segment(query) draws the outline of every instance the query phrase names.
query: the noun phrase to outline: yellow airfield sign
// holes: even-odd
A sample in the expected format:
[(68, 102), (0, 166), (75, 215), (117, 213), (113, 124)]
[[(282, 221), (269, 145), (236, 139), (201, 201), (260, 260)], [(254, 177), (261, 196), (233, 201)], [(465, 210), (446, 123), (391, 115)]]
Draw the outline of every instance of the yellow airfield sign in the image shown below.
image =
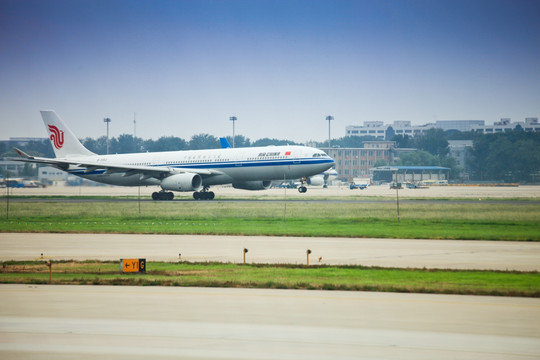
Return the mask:
[(120, 259), (120, 263), (121, 271), (124, 273), (145, 273), (146, 271), (146, 259)]

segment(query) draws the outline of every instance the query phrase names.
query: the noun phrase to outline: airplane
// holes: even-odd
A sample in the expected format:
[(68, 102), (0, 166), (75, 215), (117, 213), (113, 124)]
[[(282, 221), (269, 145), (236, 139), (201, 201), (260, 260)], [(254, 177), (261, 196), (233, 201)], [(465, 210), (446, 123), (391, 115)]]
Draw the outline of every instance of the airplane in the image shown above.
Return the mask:
[(321, 150), (310, 147), (294, 145), (178, 151), (135, 153), (128, 154), (98, 155), (85, 148), (54, 110), (44, 110), (41, 114), (55, 154), (55, 158), (33, 157), (14, 147), (19, 157), (11, 160), (45, 164), (50, 165), (74, 175), (102, 183), (123, 186), (160, 186), (161, 190), (152, 194), (152, 200), (171, 200), (175, 197), (172, 191), (185, 192), (193, 192), (193, 198), (197, 200), (212, 200), (216, 194), (208, 189), (214, 185), (232, 184), (233, 188), (249, 190), (263, 190), (269, 188), (273, 180), (299, 178), (303, 180), (299, 192), (308, 191), (303, 184), (309, 177), (325, 171), (334, 165), (334, 160)]

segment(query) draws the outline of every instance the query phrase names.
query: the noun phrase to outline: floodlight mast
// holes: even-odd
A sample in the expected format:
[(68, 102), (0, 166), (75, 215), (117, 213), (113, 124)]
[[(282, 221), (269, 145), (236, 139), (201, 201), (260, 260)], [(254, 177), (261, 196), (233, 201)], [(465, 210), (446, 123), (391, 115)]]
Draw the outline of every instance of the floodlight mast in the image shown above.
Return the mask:
[(328, 122), (328, 147), (330, 151), (331, 145), (331, 140), (330, 125), (332, 120), (334, 120), (334, 117), (330, 115), (326, 117), (326, 119)]
[(237, 119), (237, 117), (233, 116), (231, 116), (229, 120), (233, 122), (233, 134), (232, 143), (233, 141), (232, 146), (234, 149), (235, 145), (235, 123)]
[(105, 118), (104, 121), (107, 125), (107, 129), (106, 146), (106, 153), (109, 154), (109, 125), (111, 121), (111, 119), (109, 118)]

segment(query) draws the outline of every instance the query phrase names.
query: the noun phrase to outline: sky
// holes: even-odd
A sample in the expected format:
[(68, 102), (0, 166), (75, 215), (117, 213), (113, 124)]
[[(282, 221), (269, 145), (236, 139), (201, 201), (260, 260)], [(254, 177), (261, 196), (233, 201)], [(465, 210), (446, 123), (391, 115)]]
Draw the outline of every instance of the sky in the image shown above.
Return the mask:
[(328, 114), (334, 117), (331, 126), (331, 138), (345, 137), (345, 125), (362, 125), (364, 121), (383, 121), (410, 120), (414, 125), (443, 120), (485, 120), (488, 125), (506, 116), (520, 122), (526, 117), (540, 117), (540, 1), (534, 0), (320, 0), (201, 0), (193, 1), (133, 0), (0, 0), (0, 141), (15, 137), (47, 137), (39, 111), (53, 108), (79, 138), (104, 136), (107, 132), (103, 118), (110, 118), (110, 137), (134, 133), (144, 139), (175, 136), (188, 140), (195, 134), (208, 134), (218, 137), (232, 135), (231, 116), (236, 116), (235, 133), (254, 140), (266, 137), (292, 140), (297, 142), (322, 141), (328, 139)]

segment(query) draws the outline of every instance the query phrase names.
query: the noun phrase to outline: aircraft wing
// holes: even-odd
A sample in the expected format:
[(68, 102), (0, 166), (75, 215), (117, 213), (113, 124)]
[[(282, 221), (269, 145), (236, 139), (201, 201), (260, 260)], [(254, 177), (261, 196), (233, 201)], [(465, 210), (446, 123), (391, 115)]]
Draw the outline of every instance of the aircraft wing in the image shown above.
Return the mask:
[(140, 175), (141, 180), (153, 177), (160, 179), (172, 174), (185, 173), (195, 173), (204, 176), (208, 176), (221, 174), (220, 171), (209, 169), (190, 169), (183, 168), (160, 166), (147, 166), (133, 165), (111, 164), (100, 162), (87, 161), (79, 159), (61, 159), (36, 157), (29, 155), (20, 149), (14, 148), (20, 158), (10, 158), (10, 160), (45, 164), (56, 167), (62, 170), (67, 171), (70, 165), (85, 168), (85, 172), (89, 173), (96, 170), (105, 170), (105, 174), (120, 173), (124, 173), (124, 176)]

